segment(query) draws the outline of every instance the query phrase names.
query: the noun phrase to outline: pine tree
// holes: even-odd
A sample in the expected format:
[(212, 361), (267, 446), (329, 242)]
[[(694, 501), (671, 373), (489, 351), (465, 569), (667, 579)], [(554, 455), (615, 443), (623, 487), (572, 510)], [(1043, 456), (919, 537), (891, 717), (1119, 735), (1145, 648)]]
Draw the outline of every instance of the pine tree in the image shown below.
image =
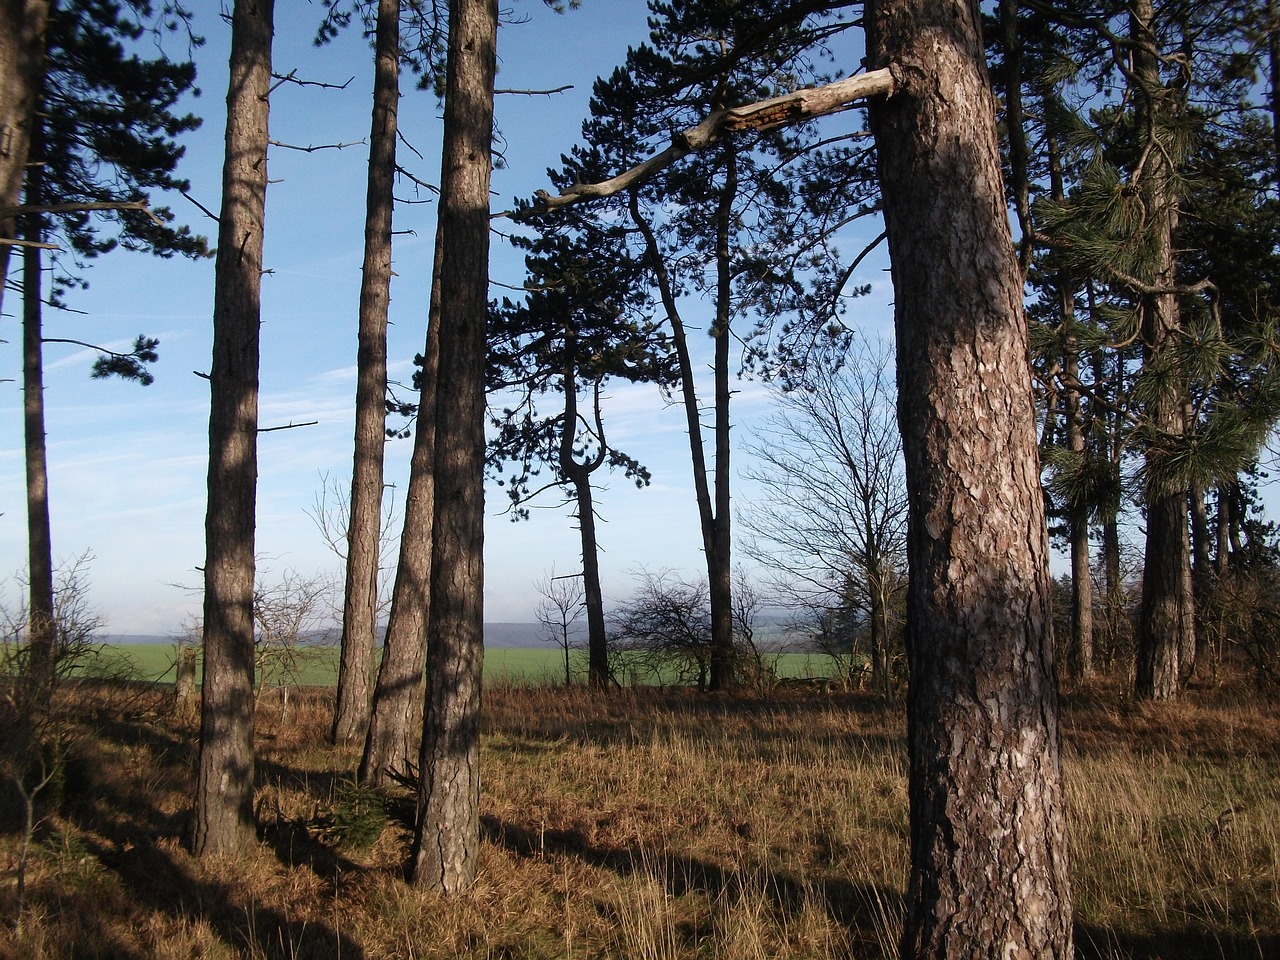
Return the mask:
[[(828, 228), (849, 217), (869, 188), (867, 168), (850, 169), (843, 136), (825, 150), (811, 149), (817, 139), (813, 123), (761, 123), (760, 128), (717, 140), (714, 145), (599, 205), (601, 216), (623, 216), (633, 224), (642, 243), (633, 255), (645, 262), (669, 327), (679, 367), (680, 395), (685, 408), (702, 543), (707, 565), (712, 620), (711, 687), (716, 690), (734, 683), (730, 486), (731, 482), (730, 408), (735, 342), (747, 343), (742, 364), (764, 366), (772, 372), (798, 361), (802, 350), (771, 356), (775, 320), (790, 319), (779, 331), (788, 346), (820, 336), (827, 321), (838, 314), (846, 276), (835, 265)], [(672, 131), (693, 126), (708, 114), (825, 80), (817, 65), (826, 53), (825, 40), (849, 26), (836, 12), (778, 2), (763, 3), (651, 3), (651, 44), (631, 49), (625, 66), (595, 86), (584, 144), (573, 157), (584, 170), (623, 169), (659, 157)], [(695, 371), (699, 365), (687, 316), (704, 304), (712, 347), (710, 402), (701, 397)], [(711, 410), (710, 438), (704, 437), (703, 409)], [(751, 329), (742, 329), (750, 316), (757, 321)]]
[[(84, 285), (83, 271), (88, 262), (120, 246), (165, 257), (205, 255), (205, 241), (184, 227), (173, 228), (168, 208), (149, 209), (149, 191), (186, 189), (174, 173), (184, 151), (173, 138), (200, 125), (196, 117), (173, 112), (178, 101), (194, 85), (194, 64), (162, 58), (147, 60), (127, 51), (126, 44), (135, 43), (147, 28), (136, 18), (151, 14), (148, 4), (136, 3), (128, 15), (115, 3), (86, 3), (70, 6), (53, 3), (49, 12), (44, 65), (32, 118), (25, 195), (23, 274), (24, 411), (28, 501), (31, 675), (38, 704), (47, 702), (55, 669), (54, 580), (44, 417), (43, 353), (46, 342), (68, 342), (91, 347), (81, 339), (45, 338), (43, 311), (45, 297), (43, 248), (53, 246), (50, 304), (62, 308), (69, 290)], [(156, 359), (157, 340), (140, 334), (130, 352), (102, 351), (93, 368), (94, 378), (117, 376), (147, 385), (154, 379), (145, 366)]]
[(438, 236), (439, 258), (439, 364), (450, 376), (436, 385), (433, 533), (432, 537), (430, 618), (427, 649), (427, 688), (419, 769), (418, 816), (409, 869), (415, 883), (446, 894), (466, 891), (474, 882), (479, 846), (479, 718), (483, 663), (483, 545), (484, 389), (489, 243), (489, 195), (498, 9), (496, 0), (451, 0)]
[[(492, 418), (496, 432), (488, 447), (491, 469), (500, 474), (503, 463), (514, 463), (515, 471), (500, 481), (512, 502), (513, 520), (528, 517), (526, 504), (549, 487), (565, 490), (574, 506), (581, 539), (583, 591), (588, 630), (588, 676), (591, 687), (605, 688), (610, 678), (592, 476), (604, 466), (618, 470), (639, 487), (649, 485), (649, 470), (610, 443), (605, 432), (601, 393), (611, 380), (668, 384), (674, 377), (667, 340), (652, 321), (634, 313), (644, 303), (643, 268), (627, 252), (624, 228), (571, 214), (540, 226), (540, 236), (515, 241), (526, 249), (529, 293), (523, 302), (506, 301), (490, 315), (490, 388), (508, 396), (512, 403)], [(560, 398), (547, 413), (539, 412), (543, 397)], [(552, 471), (546, 484), (536, 480), (544, 466)]]
[(208, 500), (205, 523), (204, 660), (200, 738), (192, 844), (198, 856), (236, 855), (254, 840), (254, 625), (254, 605), (260, 301), (266, 199), (269, 97), (274, 10), (272, 0), (237, 0), (233, 8), (222, 199), (215, 270), (213, 356), (210, 378)]

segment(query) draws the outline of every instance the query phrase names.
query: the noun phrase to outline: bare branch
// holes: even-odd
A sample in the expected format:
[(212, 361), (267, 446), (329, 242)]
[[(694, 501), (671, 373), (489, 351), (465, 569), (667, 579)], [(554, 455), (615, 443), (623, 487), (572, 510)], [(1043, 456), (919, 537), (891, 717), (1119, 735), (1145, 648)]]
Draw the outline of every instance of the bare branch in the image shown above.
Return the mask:
[(574, 85), (570, 84), (566, 84), (559, 87), (543, 90), (509, 89), (495, 89), (493, 94), (498, 95), (541, 96), (550, 96), (574, 89)]
[(216, 223), (220, 218), (207, 207), (198, 201), (188, 193), (184, 191), (181, 195), (187, 199), (204, 213), (208, 217)]
[[(61, 250), (61, 247), (54, 243), (32, 241), (6, 238), (0, 238), (0, 245), (35, 248), (40, 249)], [(11, 288), (17, 289), (15, 286)]]
[(258, 428), (257, 433), (262, 433), (273, 432), (310, 426), (318, 424), (318, 421), (307, 421), (309, 422), (295, 423), (291, 422), (285, 425), (263, 428)]
[(336, 84), (318, 81), (307, 81), (297, 77), (297, 68), (284, 75), (272, 73), (272, 77), (278, 81), (270, 87), (266, 95), (269, 96), (286, 83), (293, 83), (300, 86), (313, 86), (322, 88), (344, 90), (355, 78), (350, 78), (342, 84)]
[(314, 145), (302, 146), (290, 144), (274, 140), (269, 140), (269, 144), (273, 146), (303, 152), (310, 153), (328, 149), (332, 149), (341, 150), (347, 147), (358, 145), (362, 145), (367, 141), (362, 140), (329, 144)]
[(0, 207), (0, 220), (28, 214), (54, 214), (117, 210), (136, 210), (144, 212), (159, 226), (166, 225), (150, 210), (148, 201), (122, 201), (120, 202), (95, 202), (42, 205), (21, 205)]
[(882, 68), (819, 87), (806, 89), (746, 105), (713, 112), (696, 126), (674, 135), (670, 146), (662, 152), (610, 179), (596, 184), (573, 184), (554, 197), (546, 191), (537, 191), (535, 204), (527, 210), (497, 214), (519, 220), (532, 218), (586, 199), (598, 199), (615, 195), (642, 182), (691, 153), (704, 149), (719, 141), (724, 135), (747, 130), (768, 130), (846, 109), (856, 101), (874, 97), (891, 97), (897, 86), (890, 68)]

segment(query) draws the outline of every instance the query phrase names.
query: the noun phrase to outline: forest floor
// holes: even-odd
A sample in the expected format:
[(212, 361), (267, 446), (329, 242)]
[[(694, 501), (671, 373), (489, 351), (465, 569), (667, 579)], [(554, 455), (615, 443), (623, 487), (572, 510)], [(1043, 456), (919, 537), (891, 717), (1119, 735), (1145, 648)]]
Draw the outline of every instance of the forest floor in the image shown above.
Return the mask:
[[(681, 691), (633, 690), (602, 698), (579, 689), (498, 687), (485, 693), (482, 844), (477, 885), (466, 895), (444, 899), (404, 883), (409, 794), (373, 797), (350, 784), (356, 752), (325, 746), (332, 694), (317, 690), (261, 704), (258, 723), (260, 845), (241, 861), (204, 863), (183, 848), (196, 762), (196, 717), (173, 708), (160, 688), (100, 685), (63, 694), (63, 769), (34, 837), (19, 911), (18, 874), (23, 832), (10, 815), (0, 834), (0, 959), (51, 958), (346, 958), (713, 958), (890, 957), (895, 952), (908, 859), (904, 723), (901, 708), (885, 708), (864, 694), (791, 687), (767, 695), (721, 697)], [(1100, 684), (1065, 696), (1065, 762), (1078, 952), (1084, 958), (1280, 958), (1280, 706), (1224, 687), (1193, 689), (1179, 704), (1135, 705), (1114, 685)]]

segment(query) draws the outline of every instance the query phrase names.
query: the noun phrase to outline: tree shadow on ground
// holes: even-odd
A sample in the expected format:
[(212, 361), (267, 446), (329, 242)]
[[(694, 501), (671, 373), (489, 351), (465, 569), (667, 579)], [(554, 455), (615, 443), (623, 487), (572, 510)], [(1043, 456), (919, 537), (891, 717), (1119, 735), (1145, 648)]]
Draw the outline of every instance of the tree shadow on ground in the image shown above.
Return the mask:
[(759, 867), (729, 868), (704, 860), (675, 854), (647, 851), (640, 848), (592, 845), (581, 831), (553, 829), (535, 831), (491, 816), (481, 817), (485, 839), (523, 857), (553, 855), (570, 856), (622, 876), (645, 875), (661, 880), (670, 896), (678, 898), (694, 892), (706, 895), (712, 901), (732, 901), (747, 892), (764, 892), (781, 916), (797, 917), (809, 903), (820, 902), (831, 920), (849, 931), (855, 956), (872, 956), (875, 949), (883, 948), (886, 917), (901, 917), (904, 899), (899, 891), (878, 885), (853, 883), (831, 878), (802, 880), (788, 874)]
[(1280, 960), (1280, 936), (1273, 933), (1246, 937), (1201, 930), (1173, 929), (1141, 934), (1076, 922), (1074, 933), (1076, 956), (1083, 960), (1113, 960), (1118, 957), (1127, 960)]
[[(265, 958), (328, 960), (362, 960), (363, 949), (314, 919), (293, 919), (280, 910), (251, 901), (238, 902), (234, 884), (201, 877), (196, 862), (174, 847), (173, 841), (186, 835), (188, 813), (162, 811), (137, 792), (121, 790), (111, 775), (90, 758), (84, 761), (83, 779), (68, 794), (67, 815), (87, 853), (114, 875), (130, 909), (153, 910), (183, 922), (203, 920), (220, 940), (236, 951), (247, 949)], [(282, 819), (262, 830), (263, 838), (285, 866), (305, 865), (327, 880), (356, 866), (310, 836), (302, 824)], [(52, 891), (60, 909), (76, 910), (81, 923), (108, 907), (92, 895), (75, 890), (69, 896), (83, 902), (65, 903), (66, 891)], [(120, 949), (100, 949), (91, 955), (127, 958), (148, 955), (120, 943)], [(109, 732), (110, 737), (136, 740), (142, 731), (120, 728)], [(162, 748), (172, 748), (169, 738), (155, 731), (147, 736)], [(180, 762), (176, 751), (167, 754), (168, 763)]]

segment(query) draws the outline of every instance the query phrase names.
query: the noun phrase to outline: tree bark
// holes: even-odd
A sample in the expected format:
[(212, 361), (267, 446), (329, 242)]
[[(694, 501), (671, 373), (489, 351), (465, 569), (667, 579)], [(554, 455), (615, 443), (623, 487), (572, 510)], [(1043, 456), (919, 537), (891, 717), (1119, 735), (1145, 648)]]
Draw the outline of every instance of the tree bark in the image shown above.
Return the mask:
[(1219, 483), (1216, 489), (1215, 544), (1214, 565), (1213, 569), (1216, 576), (1221, 577), (1226, 575), (1229, 569), (1231, 548), (1230, 536), (1232, 509), (1232, 501), (1227, 484)]
[(439, 353), (442, 227), (437, 225), (426, 338), (419, 384), (419, 401), (397, 569), (383, 650), (359, 774), (360, 780), (377, 786), (386, 782), (389, 769), (407, 767), (420, 733), (423, 711), (423, 685), (427, 631), (431, 609), (430, 589), (435, 502), (436, 407)]
[[(1086, 679), (1094, 670), (1093, 588), (1090, 565), (1089, 503), (1074, 495), (1068, 507), (1072, 593), (1071, 633), (1067, 659), (1068, 670), (1075, 679)], [(1067, 447), (1075, 456), (1084, 457), (1087, 449), (1080, 390), (1076, 386), (1079, 381), (1080, 348), (1076, 324), (1075, 284), (1066, 271), (1059, 271), (1055, 281), (1059, 302), (1059, 313), (1063, 331), (1063, 369), (1067, 383), (1064, 399)], [(1048, 142), (1051, 194), (1056, 201), (1064, 201), (1066, 194), (1057, 132), (1049, 133)], [(1002, 11), (1013, 2), (1002, 0)]]
[(337, 745), (365, 739), (369, 718), (378, 605), (378, 588), (386, 433), (387, 327), (390, 294), (393, 200), (397, 136), (400, 0), (379, 0), (375, 50), (374, 100), (371, 126), (362, 283), (360, 293), (354, 452), (347, 542), (346, 577), (337, 698), (331, 740)]
[(867, 7), (870, 66), (892, 65), (898, 93), (871, 105), (895, 291), (899, 403), (909, 498), (908, 709), (911, 866), (903, 957), (1072, 957), (1072, 936), (1050, 604), (1050, 580), (1020, 273), (1014, 258), (995, 135), (995, 107), (984, 65), (978, 3), (964, 0), (881, 0)]
[(233, 12), (223, 185), (215, 275), (213, 355), (210, 377), (211, 391), (204, 613), (204, 670), (199, 757), (192, 845), (199, 856), (235, 855), (256, 839), (253, 810), (254, 766), (253, 728), (255, 543), (260, 301), (267, 167), (268, 113), (274, 0), (236, 0)]
[[(1168, 476), (1162, 462), (1169, 452), (1160, 448), (1177, 446), (1184, 432), (1184, 410), (1175, 339), (1180, 326), (1180, 307), (1175, 292), (1144, 293), (1140, 302), (1145, 374), (1157, 378), (1157, 387), (1147, 416), (1165, 443), (1147, 449), (1147, 529), (1142, 600), (1137, 636), (1136, 696), (1141, 699), (1164, 700), (1176, 698), (1180, 690), (1181, 653), (1194, 648), (1194, 600), (1191, 587), (1190, 554), (1186, 484)], [(1167, 154), (1158, 144), (1152, 144), (1138, 185), (1145, 210), (1151, 251), (1150, 278), (1153, 287), (1172, 292), (1177, 283), (1173, 236), (1179, 214), (1171, 183), (1172, 172)], [(1170, 93), (1163, 88), (1151, 0), (1136, 0), (1131, 9), (1137, 130), (1158, 139)]]
[[(0, 0), (0, 207), (17, 207), (26, 174), (32, 128), (37, 119), (35, 112), (46, 51), (45, 33), (50, 5), (49, 0)], [(17, 239), (17, 218), (0, 219), (0, 305), (2, 305), (11, 245), (3, 241)]]
[[(53, 567), (49, 499), (43, 375), (43, 313), (42, 255), (39, 247), (30, 246), (23, 249), (23, 389), (28, 551), (28, 634), (27, 638), (29, 705), (34, 714), (42, 714), (50, 705), (56, 670), (55, 648), (56, 634)], [(43, 182), (40, 165), (33, 166), (27, 181), (27, 201), (35, 206), (42, 202)], [(23, 238), (38, 243), (44, 241), (43, 217), (37, 213), (24, 217)], [(31, 156), (40, 159), (40, 122), (32, 120)]]
[(485, 382), (491, 155), (497, 16), (497, 0), (450, 0), (440, 212), (441, 284), (440, 369), (450, 371), (437, 392), (436, 501), (427, 660), (428, 686), (421, 753), (418, 816), (410, 872), (415, 883), (445, 893), (465, 892), (474, 882), (479, 846), (479, 724), (483, 663), (483, 498)]
[(732, 274), (733, 268), (730, 237), (738, 188), (736, 147), (733, 142), (725, 141), (726, 174), (715, 219), (717, 280), (715, 323), (712, 332), (714, 343), (713, 375), (714, 379), (714, 506), (709, 518), (709, 533), (704, 542), (708, 572), (708, 589), (711, 620), (710, 690), (726, 690), (735, 686), (737, 667), (733, 638), (730, 465), (731, 455), (730, 427), (731, 374), (730, 370)]
[[(1068, 656), (1068, 668), (1073, 678), (1082, 679), (1090, 676), (1094, 669), (1093, 587), (1091, 575), (1088, 504), (1074, 501), (1068, 509), (1072, 590), (1071, 634)], [(1086, 456), (1086, 444), (1083, 427), (1080, 391), (1068, 386), (1065, 398), (1065, 411), (1068, 449), (1079, 456)], [(1061, 292), (1064, 324), (1068, 326), (1064, 355), (1064, 370), (1071, 383), (1078, 382), (1078, 341), (1074, 331), (1075, 319), (1073, 298), (1065, 286)]]
[[(603, 465), (607, 450), (600, 414), (600, 396), (598, 383), (594, 392), (594, 414), (599, 442), (597, 454), (586, 462), (579, 462), (574, 455), (576, 427), (579, 416), (577, 399), (578, 383), (577, 377), (579, 345), (576, 331), (568, 323), (565, 335), (565, 359), (563, 377), (565, 404), (564, 419), (558, 451), (559, 469), (573, 487), (579, 526), (583, 573), (583, 595), (588, 627), (588, 684), (595, 689), (605, 689), (609, 682), (608, 645), (599, 564), (599, 548), (591, 483), (591, 475)], [(566, 687), (570, 682), (568, 643), (565, 637), (566, 672), (565, 677)]]
[[(719, 460), (717, 464), (714, 500), (712, 485), (709, 481), (699, 404), (694, 376), (692, 359), (682, 315), (652, 227), (640, 213), (634, 193), (630, 205), (631, 216), (644, 238), (647, 256), (655, 277), (665, 312), (672, 329), (672, 342), (676, 352), (689, 441), (696, 503), (698, 508), (702, 541), (707, 561), (712, 608), (712, 686), (718, 690), (732, 682), (724, 676), (732, 667), (732, 646), (727, 650), (717, 648), (716, 613), (727, 614), (730, 639), (732, 627), (731, 582), (727, 583), (719, 574), (730, 569), (716, 559), (721, 550), (720, 542), (728, 536), (728, 517), (718, 515), (718, 505), (728, 502), (728, 482), (721, 483)], [(729, 425), (727, 398), (724, 407), (720, 406), (721, 370), (726, 371), (724, 385), (727, 391), (728, 327), (717, 331), (714, 365), (716, 386), (716, 450), (719, 458), (721, 429), (723, 424), (726, 446)], [(718, 312), (717, 324), (726, 323)], [(728, 469), (727, 452), (723, 462)]]

